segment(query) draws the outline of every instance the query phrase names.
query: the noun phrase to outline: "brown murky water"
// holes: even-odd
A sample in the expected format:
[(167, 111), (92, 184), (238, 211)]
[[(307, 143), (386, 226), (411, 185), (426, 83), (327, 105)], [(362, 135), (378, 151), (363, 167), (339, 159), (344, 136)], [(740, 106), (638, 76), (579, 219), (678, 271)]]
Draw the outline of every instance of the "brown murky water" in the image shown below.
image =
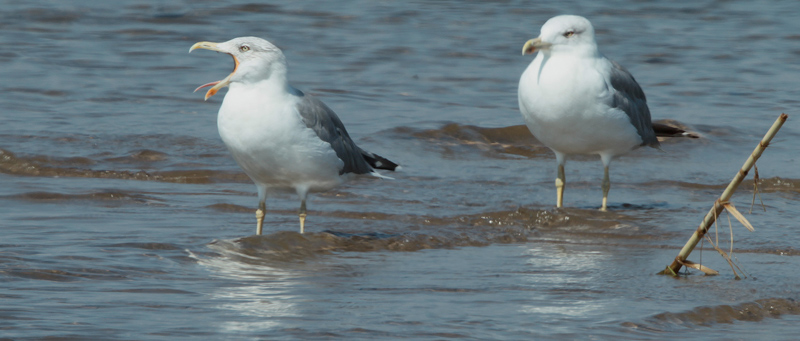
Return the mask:
[[(151, 2), (132, 0), (101, 3), (93, 1), (5, 3), (0, 11), (2, 85), (0, 127), (0, 337), (128, 340), (193, 338), (226, 339), (361, 339), (394, 338), (538, 339), (795, 338), (800, 311), (798, 208), (800, 196), (796, 119), (800, 10), (794, 3), (730, 1), (673, 2), (660, 5), (643, 2), (565, 2), (555, 6), (522, 2), (309, 2), (258, 4), (245, 1)], [(306, 235), (297, 234), (296, 198), (280, 194), (269, 200), (265, 236), (254, 236), (255, 188), (228, 155), (215, 130), (220, 96), (205, 102), (193, 88), (230, 72), (230, 59), (222, 55), (185, 53), (196, 40), (222, 41), (245, 34), (267, 38), (285, 50), (294, 85), (325, 100), (340, 116), (359, 145), (403, 164), (393, 181), (363, 178), (310, 199)], [(516, 106), (516, 85), (531, 57), (519, 57), (519, 49), (549, 17), (562, 13), (582, 14), (594, 22), (601, 51), (627, 67), (645, 89), (654, 118), (698, 132), (700, 139), (666, 139), (661, 150), (640, 149), (613, 162), (609, 213), (598, 212), (602, 166), (596, 157), (573, 157), (567, 165), (566, 209), (554, 209), (555, 157), (526, 131)], [(694, 272), (678, 279), (654, 275), (670, 262), (779, 113), (788, 112), (790, 119), (758, 164), (760, 196), (748, 217), (757, 229), (752, 234), (733, 221), (734, 254), (747, 277), (736, 281), (728, 264), (706, 243), (689, 258), (722, 272), (714, 278)], [(744, 182), (733, 201), (740, 211), (749, 212), (755, 182)], [(728, 219), (723, 216), (718, 227), (721, 247), (729, 249)]]

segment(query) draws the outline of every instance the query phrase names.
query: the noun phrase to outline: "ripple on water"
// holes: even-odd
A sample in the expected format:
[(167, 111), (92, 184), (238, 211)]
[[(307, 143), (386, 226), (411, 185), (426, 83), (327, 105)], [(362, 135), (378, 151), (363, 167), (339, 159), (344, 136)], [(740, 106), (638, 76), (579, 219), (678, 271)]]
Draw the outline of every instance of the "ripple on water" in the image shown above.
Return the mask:
[(643, 323), (626, 322), (622, 323), (623, 327), (653, 331), (669, 331), (678, 328), (690, 328), (696, 326), (712, 327), (717, 324), (729, 324), (737, 321), (748, 322), (756, 322), (770, 318), (780, 318), (784, 315), (800, 315), (800, 304), (797, 300), (790, 298), (767, 298), (731, 306), (732, 305), (702, 306), (685, 312), (673, 313), (668, 312), (659, 314), (646, 319)]
[[(240, 172), (196, 169), (149, 172), (141, 171), (107, 170), (101, 170), (73, 167), (96, 164), (96, 161), (81, 157), (77, 158), (55, 159), (46, 156), (18, 157), (9, 151), (0, 149), (0, 173), (15, 175), (45, 177), (72, 177), (155, 181), (179, 183), (205, 184), (219, 182), (238, 182), (249, 183), (250, 179), (244, 174)], [(140, 165), (163, 160), (166, 154), (152, 151), (137, 151), (128, 156), (119, 158), (111, 158), (104, 160), (119, 163), (128, 163)]]
[[(412, 217), (408, 224), (422, 227), (416, 230), (385, 230), (362, 232), (353, 232), (348, 228), (301, 234), (293, 231), (284, 231), (229, 240), (218, 240), (208, 245), (214, 250), (242, 262), (264, 264), (280, 267), (281, 263), (300, 262), (337, 252), (372, 252), (381, 251), (408, 252), (429, 249), (446, 249), (537, 241), (552, 243), (577, 243), (585, 245), (639, 244), (643, 247), (657, 247), (651, 241), (668, 238), (662, 231), (649, 231), (639, 229), (634, 218), (618, 213), (606, 213), (591, 209), (568, 209), (546, 210), (520, 208), (516, 210), (488, 212), (472, 215), (449, 217)], [(370, 221), (386, 220), (391, 221), (408, 220), (408, 216), (360, 212), (318, 212), (320, 216), (333, 215), (358, 221), (366, 219)], [(252, 212), (252, 208), (236, 207), (236, 211)]]
[[(502, 159), (518, 157), (533, 158), (549, 157), (553, 153), (533, 136), (525, 125), (516, 125), (507, 127), (491, 128), (455, 123), (447, 123), (440, 128), (423, 130), (406, 127), (400, 127), (393, 129), (392, 133), (396, 135), (410, 136), (414, 138), (423, 140), (442, 149), (444, 153), (451, 154), (457, 150), (461, 152), (472, 149), (480, 151), (481, 156)], [(665, 134), (678, 131), (688, 131), (687, 137), (698, 138), (702, 136), (683, 123), (673, 120), (660, 120), (653, 123)], [(686, 139), (681, 138), (665, 137), (658, 138), (663, 143), (675, 143)]]

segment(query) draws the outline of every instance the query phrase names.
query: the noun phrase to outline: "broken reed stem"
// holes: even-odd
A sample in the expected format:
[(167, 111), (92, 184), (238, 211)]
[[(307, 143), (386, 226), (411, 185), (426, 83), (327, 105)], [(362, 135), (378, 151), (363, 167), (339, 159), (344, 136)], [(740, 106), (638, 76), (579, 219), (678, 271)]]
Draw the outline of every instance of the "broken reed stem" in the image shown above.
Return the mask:
[[(734, 274), (736, 280), (737, 279), (741, 279), (737, 272), (736, 273), (736, 268), (740, 268), (733, 261), (729, 254), (727, 253), (712, 241), (708, 235), (704, 236), (704, 238), (709, 241), (709, 242), (712, 246), (729, 264)], [(717, 273), (714, 273), (714, 275), (718, 275), (718, 271)]]
[(719, 215), (724, 209), (732, 195), (746, 176), (749, 171), (768, 145), (771, 140), (779, 130), (788, 117), (785, 113), (782, 113), (756, 147), (742, 167), (737, 173), (719, 198), (714, 202), (714, 206), (707, 214), (700, 225), (670, 265), (660, 274), (669, 274), (675, 276), (697, 244), (703, 237)]
[(755, 201), (756, 195), (758, 195), (762, 208), (766, 213), (766, 208), (762, 199), (760, 193), (758, 186), (758, 181), (759, 183), (760, 179), (757, 166), (755, 163), (753, 167), (754, 171), (754, 191), (750, 209), (748, 214), (751, 214)]

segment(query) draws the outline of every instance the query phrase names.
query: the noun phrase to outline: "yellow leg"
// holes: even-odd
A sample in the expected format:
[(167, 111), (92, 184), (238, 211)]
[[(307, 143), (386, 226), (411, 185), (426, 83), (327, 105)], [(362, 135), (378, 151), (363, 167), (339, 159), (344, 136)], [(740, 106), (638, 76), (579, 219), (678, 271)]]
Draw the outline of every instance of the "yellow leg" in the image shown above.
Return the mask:
[(259, 204), (259, 207), (256, 212), (257, 224), (257, 228), (256, 235), (261, 235), (262, 233), (264, 217), (265, 217), (265, 202), (264, 204), (263, 202)]
[(307, 201), (303, 200), (301, 202), (301, 206), (299, 210), (300, 229), (300, 233), (303, 234), (304, 232), (304, 224), (306, 216), (307, 216), (306, 211), (306, 202)]
[(565, 178), (564, 165), (559, 164), (558, 167), (558, 173), (556, 181), (555, 179), (555, 184), (557, 191), (557, 208), (561, 208), (563, 205), (563, 195), (565, 184)]
[(609, 170), (608, 166), (604, 166), (604, 178), (602, 182), (602, 192), (603, 190), (602, 206), (599, 210), (604, 212), (607, 211), (607, 200), (609, 189), (610, 189)]

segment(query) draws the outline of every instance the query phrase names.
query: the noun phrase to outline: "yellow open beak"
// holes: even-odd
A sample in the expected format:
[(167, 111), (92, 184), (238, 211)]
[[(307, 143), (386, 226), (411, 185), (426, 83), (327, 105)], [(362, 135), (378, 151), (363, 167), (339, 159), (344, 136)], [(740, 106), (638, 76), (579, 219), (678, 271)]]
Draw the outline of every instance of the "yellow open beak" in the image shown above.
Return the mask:
[[(236, 71), (238, 67), (239, 63), (235, 56), (231, 55), (234, 61), (234, 69), (227, 77), (222, 80), (214, 82), (207, 83), (200, 86), (194, 90), (195, 92), (200, 89), (211, 86), (211, 87), (207, 92), (205, 96), (205, 100), (206, 100), (214, 95), (222, 88), (230, 84), (230, 80)], [(190, 52), (196, 49), (205, 49), (214, 51), (219, 52), (228, 53), (218, 48), (218, 43), (208, 42), (199, 42), (192, 45), (189, 51)]]

